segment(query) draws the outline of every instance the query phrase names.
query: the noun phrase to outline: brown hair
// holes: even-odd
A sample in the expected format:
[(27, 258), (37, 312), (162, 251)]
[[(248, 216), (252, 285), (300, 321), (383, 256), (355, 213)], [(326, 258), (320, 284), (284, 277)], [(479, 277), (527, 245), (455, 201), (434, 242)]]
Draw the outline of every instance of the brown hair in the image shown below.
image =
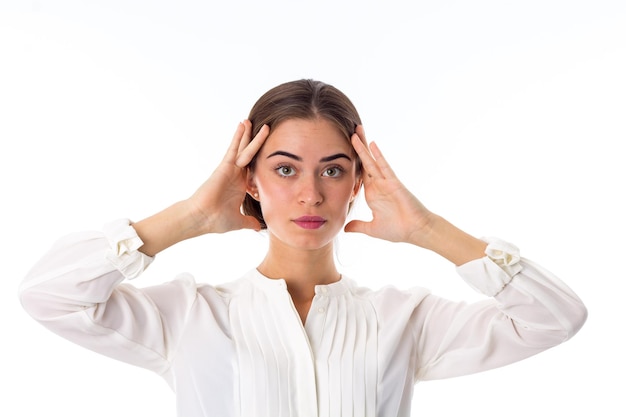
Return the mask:
[[(311, 119), (322, 118), (334, 124), (345, 136), (348, 141), (355, 132), (356, 127), (361, 124), (361, 119), (354, 105), (346, 95), (336, 88), (323, 82), (309, 79), (303, 79), (281, 84), (271, 89), (261, 96), (252, 108), (248, 118), (252, 124), (252, 138), (258, 133), (265, 123), (271, 128), (275, 127), (280, 123), (290, 119)], [(242, 207), (243, 214), (254, 216), (260, 223), (262, 228), (266, 228), (261, 208), (260, 203), (250, 196), (246, 194)], [(256, 161), (256, 155), (247, 167), (254, 171)], [(357, 173), (361, 173), (361, 160), (357, 157)]]

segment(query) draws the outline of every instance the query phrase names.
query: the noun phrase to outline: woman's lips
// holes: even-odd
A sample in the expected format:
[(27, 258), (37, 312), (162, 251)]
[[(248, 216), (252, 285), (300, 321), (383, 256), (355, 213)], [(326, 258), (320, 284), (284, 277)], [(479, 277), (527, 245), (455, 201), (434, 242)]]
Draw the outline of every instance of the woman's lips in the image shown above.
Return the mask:
[(317, 216), (303, 216), (293, 220), (297, 225), (305, 229), (317, 229), (323, 226), (326, 221), (324, 218)]

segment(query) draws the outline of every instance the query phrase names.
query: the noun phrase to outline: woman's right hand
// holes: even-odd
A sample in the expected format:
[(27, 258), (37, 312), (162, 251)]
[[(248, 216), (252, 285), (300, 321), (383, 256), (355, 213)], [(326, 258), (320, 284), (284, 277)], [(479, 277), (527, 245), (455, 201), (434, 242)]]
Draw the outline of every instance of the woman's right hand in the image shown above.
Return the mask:
[(140, 250), (151, 257), (166, 248), (184, 240), (209, 233), (221, 233), (242, 229), (260, 230), (260, 224), (254, 217), (242, 215), (240, 207), (246, 195), (247, 166), (262, 146), (269, 134), (269, 126), (264, 125), (253, 139), (251, 121), (246, 120), (239, 124), (226, 153), (219, 165), (212, 174), (197, 190), (190, 198), (179, 202), (152, 216), (133, 224), (133, 226), (144, 243)]
[(197, 222), (199, 234), (210, 233), (224, 233), (230, 231), (242, 229), (249, 229), (260, 230), (260, 224), (254, 217), (242, 215), (240, 207), (246, 195), (247, 167), (262, 146), (269, 134), (269, 126), (264, 125), (253, 139), (251, 121), (246, 120), (239, 124), (228, 149), (222, 160), (207, 181), (189, 198), (188, 202)]

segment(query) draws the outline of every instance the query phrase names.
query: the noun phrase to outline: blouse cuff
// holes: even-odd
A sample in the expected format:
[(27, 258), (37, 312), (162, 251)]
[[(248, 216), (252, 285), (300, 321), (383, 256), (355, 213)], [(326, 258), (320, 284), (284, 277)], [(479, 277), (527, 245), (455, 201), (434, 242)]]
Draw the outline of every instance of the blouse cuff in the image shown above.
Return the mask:
[(522, 270), (521, 259), (518, 248), (511, 244), (501, 240), (493, 238), (483, 238), (488, 244), (485, 250), (485, 257), (471, 261), (457, 267), (457, 271), (470, 286), (476, 290), (488, 296), (492, 297), (500, 293), (505, 286), (511, 281), (512, 277)]
[(105, 225), (103, 229), (104, 234), (108, 241), (110, 249), (107, 251), (106, 258), (123, 274), (126, 279), (133, 279), (137, 277), (147, 268), (154, 258), (148, 256), (137, 250), (144, 244), (138, 235), (128, 219), (120, 219)]

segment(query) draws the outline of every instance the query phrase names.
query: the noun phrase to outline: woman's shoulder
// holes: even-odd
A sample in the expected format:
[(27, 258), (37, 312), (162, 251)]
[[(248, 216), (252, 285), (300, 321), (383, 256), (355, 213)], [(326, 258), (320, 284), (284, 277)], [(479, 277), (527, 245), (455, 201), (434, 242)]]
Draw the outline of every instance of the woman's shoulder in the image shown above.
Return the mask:
[[(251, 288), (252, 284), (250, 278), (254, 271), (249, 271), (241, 275), (230, 279), (226, 277), (219, 283), (215, 284), (207, 282), (199, 282), (194, 284), (199, 295), (206, 297), (218, 297), (227, 300)], [(185, 274), (176, 279), (188, 282), (193, 281), (193, 277), (188, 276)]]
[(395, 306), (418, 305), (424, 298), (430, 294), (430, 290), (417, 286), (403, 289), (394, 285), (388, 284), (375, 289), (368, 287), (359, 285), (358, 282), (348, 277), (344, 277), (343, 280), (350, 289), (350, 291), (354, 296), (370, 300), (376, 306), (397, 305)]
[(373, 289), (359, 285), (354, 281), (350, 279), (346, 279), (346, 284), (350, 286), (350, 291), (354, 296), (363, 300), (370, 306), (376, 317), (381, 329), (387, 329), (384, 331), (400, 331), (416, 317), (416, 312), (424, 306), (424, 301), (431, 296), (431, 292), (427, 289), (422, 287), (400, 288), (394, 285), (386, 285), (377, 289)]

